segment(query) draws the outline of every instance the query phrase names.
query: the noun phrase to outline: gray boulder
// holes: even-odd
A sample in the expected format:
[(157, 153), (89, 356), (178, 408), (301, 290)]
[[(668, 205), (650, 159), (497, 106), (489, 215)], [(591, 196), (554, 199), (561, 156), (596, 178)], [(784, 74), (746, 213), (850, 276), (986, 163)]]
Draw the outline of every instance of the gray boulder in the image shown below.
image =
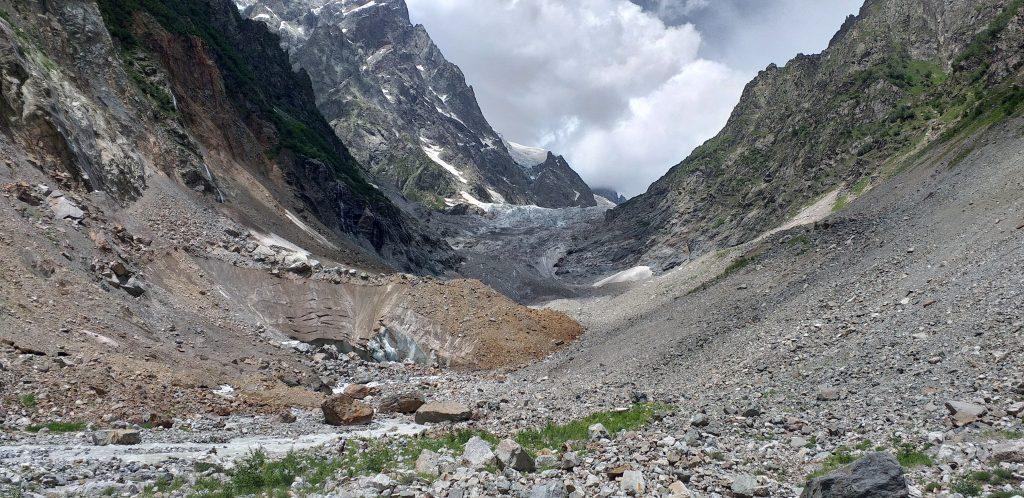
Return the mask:
[(492, 451), (489, 443), (477, 436), (473, 436), (466, 444), (461, 458), (464, 463), (468, 464), (470, 468), (479, 469), (491, 464), (495, 463), (495, 455)]
[(496, 455), (500, 468), (510, 468), (517, 471), (524, 472), (533, 471), (536, 467), (534, 459), (516, 442), (510, 439), (505, 439), (500, 441), (496, 449)]
[(561, 481), (554, 480), (535, 486), (531, 491), (529, 497), (532, 498), (566, 498), (568, 495), (565, 485)]
[(907, 498), (911, 494), (902, 468), (894, 457), (886, 453), (870, 453), (859, 460), (823, 476), (810, 480), (800, 498)]

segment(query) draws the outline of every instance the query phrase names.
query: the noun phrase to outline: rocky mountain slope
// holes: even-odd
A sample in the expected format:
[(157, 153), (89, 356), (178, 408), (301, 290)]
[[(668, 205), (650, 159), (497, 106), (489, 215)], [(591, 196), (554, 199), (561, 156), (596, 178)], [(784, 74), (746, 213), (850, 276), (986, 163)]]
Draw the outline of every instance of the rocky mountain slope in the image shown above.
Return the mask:
[(373, 1), (359, 0), (235, 0), (245, 16), (263, 22), (280, 35), (295, 64), (310, 75), (320, 110), (357, 158), (376, 178), (413, 199), (436, 208), (453, 203), (506, 202), (516, 204), (534, 204), (544, 207), (595, 206), (590, 189), (561, 158), (521, 166), (513, 158), (509, 147), (489, 125), (460, 69), (445, 59), (422, 25), (412, 25), (404, 0)]
[(856, 17), (850, 17), (822, 54), (797, 56), (784, 67), (770, 66), (749, 83), (724, 129), (651, 186), (648, 191), (608, 213), (607, 224), (581, 238), (561, 265), (564, 275), (584, 275), (596, 269), (611, 271), (643, 263), (664, 270), (718, 248), (749, 241), (825, 195), (833, 195), (838, 209), (870, 187), (884, 182), (927, 149), (958, 140), (987, 124), (1017, 112), (1024, 100), (1021, 49), (1024, 30), (1021, 2), (1014, 0), (869, 0)]
[[(446, 280), (396, 273), (396, 269), (432, 273), (448, 272), (458, 262), (450, 247), (402, 212), (364, 178), (362, 170), (316, 109), (309, 79), (293, 69), (277, 38), (263, 24), (243, 19), (228, 0), (122, 1), (77, 0), (57, 3), (0, 2), (0, 306), (0, 402), (5, 430), (49, 423), (132, 421), (149, 424), (142, 411), (169, 417), (190, 414), (272, 411), (281, 406), (313, 406), (340, 381), (335, 373), (319, 371), (295, 349), (303, 339), (351, 358), (464, 368), (497, 368), (532, 361), (573, 340), (582, 330), (562, 313), (524, 308), (474, 280)], [(15, 409), (25, 399), (33, 399), (31, 413)]]

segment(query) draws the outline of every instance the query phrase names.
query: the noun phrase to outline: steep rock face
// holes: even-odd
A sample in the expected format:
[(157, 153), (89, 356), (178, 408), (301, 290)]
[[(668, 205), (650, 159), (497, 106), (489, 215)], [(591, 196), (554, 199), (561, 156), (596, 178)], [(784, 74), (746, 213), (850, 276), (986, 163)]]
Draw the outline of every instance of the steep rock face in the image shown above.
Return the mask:
[[(418, 227), (362, 176), (361, 169), (316, 109), (312, 88), (304, 74), (293, 72), (286, 53), (279, 48), (279, 39), (262, 24), (242, 19), (231, 2), (219, 0), (178, 0), (157, 6), (147, 2), (116, 2), (104, 0), (98, 2), (108, 28), (126, 59), (144, 67), (127, 69), (142, 89), (164, 107), (171, 121), (179, 121), (199, 143), (186, 144), (186, 148), (219, 151), (205, 158), (194, 158), (202, 167), (203, 175), (183, 175), (183, 181), (203, 184), (200, 190), (216, 191), (221, 200), (238, 203), (261, 202), (259, 197), (266, 192), (283, 208), (308, 213), (308, 218), (324, 225), (341, 238), (353, 237), (356, 243), (380, 255), (388, 263), (404, 269), (437, 271), (444, 267), (436, 261), (448, 259), (445, 244), (421, 234)], [(146, 75), (160, 75), (157, 83)], [(243, 174), (248, 182), (238, 180)]]
[(850, 16), (822, 54), (796, 57), (784, 67), (770, 66), (749, 83), (724, 129), (637, 197), (608, 213), (605, 227), (580, 239), (561, 265), (563, 275), (648, 264), (664, 270), (713, 249), (748, 241), (780, 223), (827, 193), (838, 191), (836, 209), (866, 189), (899, 172), (904, 164), (935, 142), (950, 140), (1018, 111), (1021, 100), (1021, 2), (1013, 0), (868, 0), (857, 17)]
[(535, 176), (515, 163), (508, 148), (484, 117), (460, 69), (445, 59), (422, 26), (411, 24), (405, 1), (325, 0), (235, 0), (245, 16), (263, 22), (280, 34), (296, 65), (310, 73), (320, 110), (357, 158), (373, 175), (415, 200), (437, 207), (454, 202), (504, 202), (552, 207), (591, 206), (595, 203), (589, 188), (565, 165), (557, 165), (561, 173)]

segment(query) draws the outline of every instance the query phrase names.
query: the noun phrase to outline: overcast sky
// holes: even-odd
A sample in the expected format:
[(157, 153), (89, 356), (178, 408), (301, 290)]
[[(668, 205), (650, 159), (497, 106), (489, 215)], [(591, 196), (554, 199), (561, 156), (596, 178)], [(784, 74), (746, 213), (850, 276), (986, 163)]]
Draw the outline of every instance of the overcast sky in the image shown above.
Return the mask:
[(638, 194), (722, 127), (747, 81), (771, 62), (782, 65), (798, 53), (819, 53), (849, 14), (855, 13), (863, 0), (407, 0), (414, 23), (423, 23), (447, 58), (462, 68), (492, 126), (511, 141), (548, 148), (566, 156), (572, 166), (594, 187), (611, 187), (629, 196)]

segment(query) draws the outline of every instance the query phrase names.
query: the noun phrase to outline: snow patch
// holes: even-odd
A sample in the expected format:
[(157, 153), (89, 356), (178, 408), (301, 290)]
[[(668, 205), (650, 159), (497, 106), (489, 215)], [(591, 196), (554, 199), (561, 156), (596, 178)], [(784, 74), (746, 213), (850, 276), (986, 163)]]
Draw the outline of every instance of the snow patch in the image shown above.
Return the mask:
[(527, 146), (507, 141), (505, 143), (510, 155), (515, 162), (521, 166), (527, 168), (531, 168), (545, 162), (549, 151), (545, 149)]
[(612, 275), (593, 284), (593, 287), (597, 288), (612, 284), (622, 283), (641, 282), (653, 278), (653, 272), (649, 266), (637, 266)]
[(505, 204), (507, 203), (504, 197), (499, 193), (492, 189), (488, 188), (486, 190), (493, 200), (498, 204)]
[(309, 256), (311, 253), (282, 237), (274, 233), (264, 234), (254, 231), (253, 233), (255, 238), (262, 244), (275, 249), (288, 251), (306, 256)]
[(603, 207), (609, 209), (613, 208), (617, 206), (614, 202), (603, 196), (595, 194), (594, 197), (597, 202), (598, 206)]
[(441, 158), (441, 155), (444, 151), (444, 149), (431, 143), (426, 139), (421, 137), (421, 147), (424, 152), (432, 161), (441, 166), (447, 171), (454, 176), (461, 182), (465, 184), (469, 183), (461, 171), (460, 171), (452, 165)]
[(358, 6), (343, 11), (343, 15), (349, 15), (356, 12), (373, 7), (379, 4), (374, 0), (370, 0), (370, 1)]
[(332, 249), (336, 249), (338, 248), (325, 237), (310, 227), (294, 214), (286, 209), (285, 213), (286, 217), (294, 224), (321, 244)]

